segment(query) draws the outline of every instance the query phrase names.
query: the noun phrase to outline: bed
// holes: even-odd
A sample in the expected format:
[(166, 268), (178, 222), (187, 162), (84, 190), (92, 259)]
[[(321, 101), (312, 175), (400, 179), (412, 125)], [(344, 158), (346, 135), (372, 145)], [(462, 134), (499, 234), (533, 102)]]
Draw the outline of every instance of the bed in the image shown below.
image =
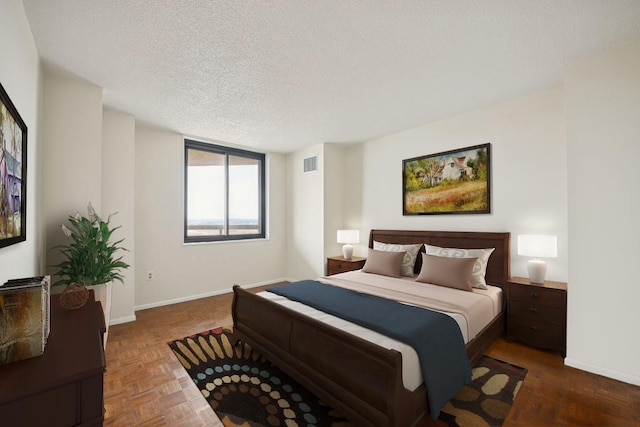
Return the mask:
[[(411, 391), (405, 385), (403, 379), (403, 356), (398, 350), (385, 348), (333, 326), (243, 289), (235, 285), (232, 312), (234, 324), (234, 338), (248, 343), (260, 351), (270, 360), (318, 396), (348, 417), (354, 425), (371, 426), (415, 426), (421, 424), (429, 414), (426, 389), (423, 384)], [(373, 248), (375, 242), (406, 245), (413, 244), (426, 244), (440, 247), (474, 249), (495, 248), (488, 261), (485, 276), (488, 284), (503, 288), (509, 276), (510, 233), (386, 230), (371, 230), (368, 247)], [(476, 362), (490, 343), (504, 332), (504, 309), (465, 345), (471, 365)], [(413, 270), (418, 273), (421, 267), (421, 258), (419, 255)]]

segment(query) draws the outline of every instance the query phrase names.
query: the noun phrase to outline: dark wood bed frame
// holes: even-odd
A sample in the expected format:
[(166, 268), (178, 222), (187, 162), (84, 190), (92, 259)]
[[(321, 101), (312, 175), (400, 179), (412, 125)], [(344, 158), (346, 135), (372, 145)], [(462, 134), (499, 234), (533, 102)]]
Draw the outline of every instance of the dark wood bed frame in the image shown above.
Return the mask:
[[(417, 426), (428, 417), (427, 398), (424, 384), (412, 392), (404, 388), (402, 380), (402, 360), (400, 352), (383, 348), (258, 296), (235, 285), (232, 312), (234, 324), (234, 338), (248, 343), (257, 349), (271, 361), (319, 397), (348, 417), (353, 424), (359, 426)], [(373, 246), (373, 240), (388, 243), (406, 244), (425, 243), (443, 247), (466, 248), (496, 248), (489, 260), (486, 276), (488, 284), (504, 287), (509, 277), (510, 233), (419, 231), (393, 230), (371, 230), (369, 247)], [(473, 365), (492, 341), (504, 332), (504, 308), (501, 314), (467, 345), (467, 353)], [(420, 268), (420, 261), (415, 270)]]

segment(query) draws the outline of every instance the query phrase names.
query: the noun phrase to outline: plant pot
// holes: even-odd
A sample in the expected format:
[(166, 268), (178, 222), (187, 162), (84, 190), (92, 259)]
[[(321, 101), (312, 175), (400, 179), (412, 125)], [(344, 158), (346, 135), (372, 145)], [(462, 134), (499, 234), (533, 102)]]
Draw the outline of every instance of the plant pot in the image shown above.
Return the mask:
[(67, 286), (60, 296), (60, 304), (63, 308), (72, 310), (77, 309), (83, 307), (87, 303), (89, 295), (89, 290), (83, 285), (74, 283)]
[(112, 296), (112, 290), (113, 282), (109, 282), (104, 284), (92, 286), (94, 290), (95, 300), (100, 302), (103, 310), (106, 329), (103, 339), (105, 348), (106, 348), (109, 327), (111, 306)]

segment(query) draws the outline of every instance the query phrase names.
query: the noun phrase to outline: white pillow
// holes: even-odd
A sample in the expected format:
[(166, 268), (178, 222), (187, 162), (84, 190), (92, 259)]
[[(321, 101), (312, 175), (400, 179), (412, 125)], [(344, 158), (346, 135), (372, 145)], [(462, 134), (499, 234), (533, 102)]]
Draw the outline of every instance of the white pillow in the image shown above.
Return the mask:
[(373, 249), (376, 250), (390, 252), (406, 252), (401, 265), (401, 275), (403, 276), (414, 277), (414, 268), (419, 250), (421, 249), (421, 244), (409, 245), (392, 244), (373, 241)]
[(474, 265), (471, 277), (471, 284), (474, 288), (483, 289), (487, 289), (485, 277), (488, 260), (495, 248), (479, 249), (444, 248), (425, 244), (426, 254), (444, 257), (459, 258), (477, 258), (476, 262)]

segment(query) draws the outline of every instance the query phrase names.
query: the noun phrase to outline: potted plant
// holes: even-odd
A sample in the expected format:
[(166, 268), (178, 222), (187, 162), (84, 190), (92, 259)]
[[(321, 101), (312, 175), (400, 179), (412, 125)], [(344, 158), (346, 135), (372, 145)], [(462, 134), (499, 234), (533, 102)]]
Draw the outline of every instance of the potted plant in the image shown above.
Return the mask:
[(99, 293), (105, 293), (103, 297), (96, 295), (96, 299), (101, 301), (105, 315), (105, 321), (108, 325), (108, 317), (110, 310), (110, 296), (108, 290), (114, 279), (124, 283), (121, 271), (130, 266), (122, 261), (122, 257), (117, 257), (117, 252), (126, 249), (120, 246), (123, 239), (114, 242), (110, 242), (113, 232), (121, 227), (110, 228), (111, 214), (105, 221), (98, 216), (89, 202), (88, 209), (88, 217), (82, 216), (78, 213), (74, 216), (69, 216), (69, 226), (62, 224), (62, 229), (65, 235), (72, 240), (69, 244), (56, 246), (64, 258), (61, 262), (54, 266), (54, 273), (58, 278), (53, 285), (67, 285), (60, 298), (61, 305), (66, 308), (78, 308), (84, 305), (87, 301), (89, 293), (87, 287), (92, 286), (104, 285)]

